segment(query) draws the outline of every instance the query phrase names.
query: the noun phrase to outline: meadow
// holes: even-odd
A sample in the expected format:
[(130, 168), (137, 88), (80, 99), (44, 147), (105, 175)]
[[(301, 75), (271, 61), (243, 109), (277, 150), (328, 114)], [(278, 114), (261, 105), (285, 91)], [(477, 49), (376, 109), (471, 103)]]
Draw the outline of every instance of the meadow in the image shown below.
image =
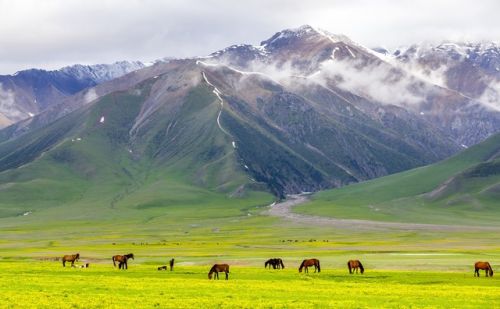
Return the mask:
[[(370, 228), (361, 224), (339, 228), (334, 225), (309, 224), (266, 215), (266, 208), (277, 199), (267, 192), (248, 190), (237, 196), (194, 185), (173, 168), (168, 177), (154, 171), (141, 178), (116, 177), (111, 168), (113, 163), (103, 156), (101, 167), (90, 169), (82, 158), (79, 169), (93, 171), (101, 181), (74, 180), (72, 169), (65, 166), (54, 168), (49, 155), (44, 156), (44, 161), (1, 174), (4, 179), (0, 204), (0, 308), (170, 308), (374, 308), (500, 308), (500, 287), (498, 274), (491, 278), (473, 278), (474, 261), (487, 260), (498, 271), (500, 259), (497, 202), (480, 192), (457, 190), (457, 194), (468, 193), (478, 200), (479, 210), (432, 201), (425, 205), (417, 202), (420, 196), (463, 168), (478, 161), (469, 153), (469, 157), (455, 159), (429, 172), (427, 167), (336, 190), (321, 192), (312, 197), (312, 201), (294, 208), (298, 213), (345, 218), (355, 218), (371, 220), (485, 226), (493, 229), (453, 229)], [(230, 280), (208, 281), (207, 272), (213, 263), (231, 264)], [(298, 274), (297, 267), (303, 258), (321, 259), (322, 273)], [(81, 257), (79, 264), (90, 262), (90, 269), (63, 268), (57, 258), (79, 252)], [(126, 272), (113, 268), (111, 258), (114, 254), (135, 253)], [(366, 269), (365, 275), (349, 275), (345, 263), (350, 259), (361, 259)], [(263, 266), (265, 260), (274, 257), (284, 258), (286, 270), (266, 270)], [(157, 271), (157, 266), (166, 265), (172, 257), (177, 261), (174, 272)], [(216, 183), (211, 172), (207, 170), (206, 181)], [(23, 168), (36, 176), (22, 178)], [(225, 175), (229, 169), (213, 167)], [(49, 179), (47, 170), (58, 177)], [(130, 172), (139, 163), (129, 164)], [(369, 206), (381, 208), (377, 212)]]
[(437, 272), (381, 270), (369, 270), (363, 275), (349, 275), (346, 269), (330, 269), (324, 265), (321, 273), (298, 274), (296, 267), (288, 267), (283, 270), (269, 270), (262, 267), (232, 266), (229, 280), (209, 281), (207, 277), (207, 267), (178, 264), (173, 271), (157, 271), (154, 265), (144, 262), (131, 262), (129, 271), (118, 271), (109, 264), (92, 264), (89, 269), (62, 268), (59, 263), (46, 261), (32, 262), (21, 262), (3, 261), (0, 265), (0, 292), (2, 296), (0, 303), (1, 308), (118, 308), (122, 307), (135, 308), (321, 308), (329, 307), (346, 308), (371, 308), (375, 307), (398, 308), (495, 308), (500, 306), (500, 286), (497, 278), (473, 278), (470, 271), (463, 273), (444, 271)]
[[(116, 222), (102, 220), (92, 223), (84, 221), (34, 223), (27, 218), (24, 226), (3, 226), (0, 244), (0, 308), (151, 308), (463, 308), (500, 307), (500, 283), (497, 276), (486, 278), (483, 271), (480, 278), (473, 277), (473, 263), (478, 260), (490, 260), (494, 270), (498, 269), (500, 257), (497, 235), (480, 232), (422, 231), (368, 231), (320, 226), (308, 226), (261, 214), (265, 207), (242, 205), (223, 217), (217, 217), (217, 208), (193, 211), (172, 208), (171, 215), (146, 220), (140, 219)], [(221, 262), (231, 264), (229, 280), (208, 280), (207, 274), (211, 264)], [(322, 269), (321, 273), (299, 274), (297, 268), (303, 258), (319, 257)], [(63, 267), (56, 258), (80, 252), (81, 259), (77, 264), (90, 263), (90, 269)], [(111, 255), (135, 253), (135, 259), (130, 261), (128, 271), (121, 271), (112, 266)], [(366, 270), (364, 275), (349, 275), (345, 262), (353, 258), (362, 260)], [(264, 269), (264, 261), (272, 256), (284, 258), (286, 268), (282, 270)], [(173, 257), (177, 260), (174, 271), (157, 271), (157, 267), (168, 264), (168, 260)]]

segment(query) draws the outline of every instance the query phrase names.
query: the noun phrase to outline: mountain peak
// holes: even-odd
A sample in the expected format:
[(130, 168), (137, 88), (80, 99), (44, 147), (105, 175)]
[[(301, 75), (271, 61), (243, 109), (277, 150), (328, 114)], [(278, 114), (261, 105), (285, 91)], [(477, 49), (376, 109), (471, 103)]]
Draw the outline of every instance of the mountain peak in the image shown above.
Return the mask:
[(261, 46), (272, 49), (287, 46), (298, 41), (309, 40), (316, 40), (320, 41), (325, 39), (335, 43), (343, 41), (344, 42), (352, 42), (349, 38), (343, 35), (339, 35), (333, 34), (329, 32), (306, 24), (299, 27), (295, 28), (286, 29), (276, 33), (269, 39), (261, 42)]

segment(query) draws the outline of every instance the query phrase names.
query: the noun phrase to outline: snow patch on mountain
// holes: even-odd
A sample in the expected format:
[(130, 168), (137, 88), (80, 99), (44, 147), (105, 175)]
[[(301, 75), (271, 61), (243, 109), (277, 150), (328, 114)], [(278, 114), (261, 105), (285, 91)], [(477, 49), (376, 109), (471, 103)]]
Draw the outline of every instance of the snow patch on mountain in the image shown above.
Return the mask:
[(97, 83), (101, 83), (124, 75), (133, 71), (146, 67), (146, 65), (141, 62), (137, 61), (121, 61), (111, 64), (107, 64), (85, 65), (78, 64), (62, 68), (60, 71), (65, 73), (69, 75), (77, 77), (79, 79), (91, 79)]

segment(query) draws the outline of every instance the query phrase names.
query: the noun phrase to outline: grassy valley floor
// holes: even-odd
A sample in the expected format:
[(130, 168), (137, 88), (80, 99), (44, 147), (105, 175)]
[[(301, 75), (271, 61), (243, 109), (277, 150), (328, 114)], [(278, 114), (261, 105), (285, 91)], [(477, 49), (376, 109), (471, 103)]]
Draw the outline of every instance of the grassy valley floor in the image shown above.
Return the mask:
[(230, 280), (208, 281), (207, 276), (207, 267), (188, 266), (186, 262), (177, 266), (174, 271), (157, 271), (154, 264), (132, 262), (128, 271), (120, 271), (109, 265), (93, 264), (88, 269), (62, 268), (57, 262), (21, 262), (1, 261), (0, 266), (0, 291), (2, 295), (1, 308), (124, 308), (324, 308), (328, 307), (347, 308), (371, 308), (375, 307), (400, 308), (495, 308), (500, 306), (500, 286), (498, 278), (474, 278), (471, 272), (458, 272), (442, 271), (436, 272), (380, 270), (369, 270), (363, 275), (349, 275), (346, 270), (324, 268), (321, 273), (298, 274), (296, 267), (280, 270), (267, 270), (262, 267), (252, 267), (235, 265), (231, 267)]

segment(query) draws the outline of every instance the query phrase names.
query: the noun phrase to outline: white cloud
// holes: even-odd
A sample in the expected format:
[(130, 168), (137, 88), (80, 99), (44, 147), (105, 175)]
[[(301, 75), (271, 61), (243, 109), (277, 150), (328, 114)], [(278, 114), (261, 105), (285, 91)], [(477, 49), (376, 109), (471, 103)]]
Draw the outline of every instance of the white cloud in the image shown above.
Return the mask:
[(0, 75), (31, 67), (55, 68), (74, 63), (109, 63), (120, 59), (139, 60), (151, 60), (167, 56), (182, 57), (208, 54), (232, 44), (241, 43), (257, 44), (279, 30), (309, 24), (328, 30), (333, 33), (343, 33), (365, 46), (381, 45), (391, 47), (427, 40), (458, 39), (483, 40), (494, 40), (500, 37), (500, 20), (497, 15), (500, 10), (500, 2), (493, 0), (482, 0), (480, 4), (467, 1), (435, 0), (412, 1), (326, 0), (257, 0), (251, 1), (209, 0), (159, 1), (151, 0), (43, 0), (0, 0)]
[(498, 81), (492, 81), (486, 89), (478, 100), (481, 103), (485, 106), (491, 109), (496, 111), (500, 111), (500, 82)]
[(409, 107), (420, 103), (425, 100), (425, 94), (431, 89), (424, 89), (427, 87), (417, 79), (384, 63), (377, 64), (363, 65), (358, 59), (341, 61), (335, 60), (330, 60), (323, 63), (321, 67), (321, 74), (313, 75), (312, 80), (325, 85), (330, 81), (335, 81), (335, 85), (343, 89), (364, 97), (375, 100), (381, 103)]
[(17, 106), (15, 104), (15, 95), (13, 91), (9, 89), (4, 88), (2, 83), (0, 83), (0, 114), (9, 115), (10, 120), (19, 120), (25, 118), (26, 114), (18, 110)]
[(94, 88), (89, 88), (91, 89), (87, 90), (84, 96), (84, 101), (85, 103), (89, 103), (93, 101), (98, 98), (98, 96)]

